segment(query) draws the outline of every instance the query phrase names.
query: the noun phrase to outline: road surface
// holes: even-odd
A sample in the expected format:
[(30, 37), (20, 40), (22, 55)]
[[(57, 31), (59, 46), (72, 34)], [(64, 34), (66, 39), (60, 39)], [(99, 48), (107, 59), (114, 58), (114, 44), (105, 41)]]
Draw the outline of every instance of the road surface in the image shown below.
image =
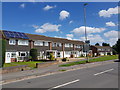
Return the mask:
[(46, 90), (52, 90), (58, 88), (118, 88), (118, 62), (114, 62), (114, 63), (107, 64), (89, 68), (80, 69), (72, 71), (69, 71), (65, 72), (52, 75), (45, 76), (32, 79), (25, 80), (21, 81), (13, 82), (14, 83), (5, 84), (4, 83), (3, 88), (46, 88)]

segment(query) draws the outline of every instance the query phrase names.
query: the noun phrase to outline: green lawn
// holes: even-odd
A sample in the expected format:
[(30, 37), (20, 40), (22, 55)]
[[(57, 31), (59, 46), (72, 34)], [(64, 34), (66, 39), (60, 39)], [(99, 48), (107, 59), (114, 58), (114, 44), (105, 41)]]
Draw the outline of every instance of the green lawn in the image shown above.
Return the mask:
[[(89, 59), (89, 62), (96, 62), (105, 61), (109, 60), (118, 59), (118, 56), (116, 55), (112, 55), (114, 56), (104, 56), (97, 58), (93, 59)], [(86, 60), (83, 61), (73, 62), (67, 64), (59, 65), (61, 67), (66, 67), (80, 64), (85, 64), (86, 62)]]
[(42, 63), (42, 61), (33, 61), (29, 62), (18, 62), (6, 63), (5, 62), (4, 67), (8, 67), (15, 66), (24, 65), (28, 65), (28, 67), (33, 68), (35, 68), (37, 62), (38, 63)]

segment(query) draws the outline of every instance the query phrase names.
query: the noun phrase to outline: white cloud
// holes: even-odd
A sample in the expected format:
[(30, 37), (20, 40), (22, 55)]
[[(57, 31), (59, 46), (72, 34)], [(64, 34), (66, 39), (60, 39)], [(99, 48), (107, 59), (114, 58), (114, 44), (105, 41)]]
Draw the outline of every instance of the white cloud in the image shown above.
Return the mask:
[(115, 31), (114, 30), (104, 33), (104, 36), (110, 38), (117, 38), (118, 36), (118, 31)]
[(32, 25), (32, 27), (36, 29), (40, 27), (37, 25)]
[(70, 22), (69, 20), (69, 24), (73, 23), (72, 19)]
[(63, 20), (69, 17), (70, 15), (70, 13), (68, 11), (62, 10), (59, 15), (60, 15), (59, 18), (61, 20)]
[(59, 31), (59, 27), (62, 25), (58, 24), (60, 25), (55, 25), (48, 23), (47, 23), (43, 24), (43, 25), (39, 27), (37, 26), (32, 26), (36, 29), (35, 32), (40, 33), (50, 32)]
[[(89, 34), (88, 37), (88, 41), (89, 39), (92, 44), (95, 43), (93, 44), (97, 43), (101, 43), (105, 41), (100, 35), (95, 35)], [(80, 41), (81, 40), (85, 41), (85, 37), (80, 37)]]
[(107, 10), (103, 10), (99, 11), (99, 16), (102, 17), (112, 17), (110, 16), (115, 15), (119, 13), (118, 10), (118, 6), (114, 8), (110, 8)]
[(110, 43), (111, 46), (115, 45), (118, 39), (119, 38), (109, 38), (106, 42)]
[(51, 6), (47, 5), (42, 9), (46, 11), (52, 9), (56, 7), (57, 6)]
[(25, 4), (24, 3), (20, 5), (21, 8), (25, 8)]
[(106, 22), (106, 26), (112, 26), (110, 27), (115, 26), (117, 25), (111, 21), (110, 22)]
[[(91, 27), (86, 27), (87, 34), (96, 33), (100, 33), (104, 31), (105, 30), (107, 29), (103, 28), (99, 28)], [(76, 28), (72, 31), (71, 32), (77, 35), (81, 35), (85, 34), (85, 26), (80, 26), (82, 27)]]
[(72, 34), (66, 34), (66, 38), (68, 39), (72, 39), (74, 35)]

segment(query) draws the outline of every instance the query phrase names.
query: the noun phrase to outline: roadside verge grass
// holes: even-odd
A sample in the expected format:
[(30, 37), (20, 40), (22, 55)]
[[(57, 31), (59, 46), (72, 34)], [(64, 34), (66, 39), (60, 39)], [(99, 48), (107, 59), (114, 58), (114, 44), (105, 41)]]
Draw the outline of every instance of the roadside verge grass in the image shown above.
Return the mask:
[(9, 67), (22, 65), (28, 65), (28, 67), (33, 68), (37, 67), (36, 66), (36, 63), (42, 63), (42, 61), (32, 61), (30, 62), (18, 62), (6, 63), (5, 62), (4, 67)]
[[(110, 56), (104, 56), (92, 59), (89, 60), (89, 64), (91, 62), (98, 62), (110, 60), (118, 59), (118, 55), (114, 55)], [(59, 67), (67, 67), (80, 64), (85, 64), (86, 62), (86, 60), (81, 61), (73, 62), (67, 64), (59, 65)]]

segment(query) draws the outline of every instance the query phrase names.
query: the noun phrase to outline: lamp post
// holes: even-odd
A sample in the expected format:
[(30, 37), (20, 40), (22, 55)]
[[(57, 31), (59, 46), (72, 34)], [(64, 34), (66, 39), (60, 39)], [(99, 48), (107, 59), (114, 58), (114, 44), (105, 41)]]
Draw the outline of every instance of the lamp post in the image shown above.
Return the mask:
[(85, 47), (86, 49), (85, 49), (87, 60), (88, 63), (89, 61), (89, 57), (88, 59), (87, 51), (88, 49), (86, 48), (90, 48), (88, 47), (89, 41), (87, 40), (87, 36), (86, 23), (86, 5), (88, 5), (88, 3), (85, 3), (84, 6), (84, 19), (85, 31)]

